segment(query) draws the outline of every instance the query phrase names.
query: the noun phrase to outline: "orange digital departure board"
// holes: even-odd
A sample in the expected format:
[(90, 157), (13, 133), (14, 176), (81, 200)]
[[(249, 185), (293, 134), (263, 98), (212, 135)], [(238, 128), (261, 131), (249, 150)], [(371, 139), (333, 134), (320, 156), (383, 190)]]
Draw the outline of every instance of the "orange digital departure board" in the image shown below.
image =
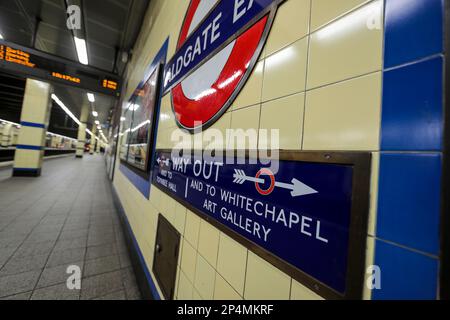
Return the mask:
[(118, 86), (118, 83), (114, 81), (105, 79), (104, 81), (103, 79), (103, 87), (108, 89), (117, 90)]
[(0, 60), (4, 60), (8, 62), (13, 63), (19, 64), (27, 67), (34, 68), (35, 64), (30, 62), (30, 54), (21, 50), (15, 49), (7, 46), (1, 45), (0, 46)]
[(88, 66), (40, 51), (0, 40), (0, 71), (15, 74), (21, 74), (26, 77), (35, 78), (45, 81), (55, 82), (77, 87), (91, 91), (117, 96), (119, 96), (120, 91), (119, 78), (117, 75)]
[(52, 76), (56, 78), (64, 80), (75, 83), (81, 83), (81, 80), (78, 78), (56, 72), (52, 72)]

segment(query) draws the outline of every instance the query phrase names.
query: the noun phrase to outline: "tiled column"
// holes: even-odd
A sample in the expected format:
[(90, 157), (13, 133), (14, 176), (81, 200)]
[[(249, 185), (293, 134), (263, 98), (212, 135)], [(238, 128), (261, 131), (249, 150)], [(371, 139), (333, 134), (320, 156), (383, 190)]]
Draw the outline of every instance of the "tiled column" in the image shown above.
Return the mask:
[(92, 128), (92, 131), (93, 135), (91, 136), (90, 153), (92, 155), (93, 155), (95, 151), (96, 143), (97, 142), (95, 136), (96, 138), (97, 128), (95, 124), (94, 124)]
[(13, 176), (30, 177), (37, 177), (41, 175), (42, 162), (44, 153), (46, 134), (50, 114), (51, 104), (50, 94), (52, 89), (50, 84), (35, 80), (27, 79), (21, 117), (21, 127), (16, 148), (14, 161)]
[(77, 145), (76, 158), (80, 158), (79, 159), (83, 158), (85, 145), (86, 141), (86, 131), (87, 127), (88, 111), (88, 105), (83, 105), (81, 114), (80, 119), (81, 124), (79, 125), (78, 136), (78, 141)]
[(3, 127), (2, 134), (1, 145), (2, 147), (6, 147), (10, 146), (10, 142), (12, 137), (12, 124), (6, 123)]

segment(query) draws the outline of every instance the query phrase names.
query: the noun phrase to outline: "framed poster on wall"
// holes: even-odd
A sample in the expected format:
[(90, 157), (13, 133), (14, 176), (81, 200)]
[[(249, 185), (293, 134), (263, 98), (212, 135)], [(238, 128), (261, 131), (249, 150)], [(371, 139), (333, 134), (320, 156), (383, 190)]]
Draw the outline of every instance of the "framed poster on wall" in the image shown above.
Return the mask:
[(149, 172), (149, 165), (151, 160), (152, 138), (157, 120), (156, 103), (159, 95), (161, 74), (161, 66), (158, 66), (143, 85), (135, 91), (129, 103), (124, 115), (125, 119), (121, 148), (121, 158), (122, 162), (131, 167), (133, 170), (145, 175)]

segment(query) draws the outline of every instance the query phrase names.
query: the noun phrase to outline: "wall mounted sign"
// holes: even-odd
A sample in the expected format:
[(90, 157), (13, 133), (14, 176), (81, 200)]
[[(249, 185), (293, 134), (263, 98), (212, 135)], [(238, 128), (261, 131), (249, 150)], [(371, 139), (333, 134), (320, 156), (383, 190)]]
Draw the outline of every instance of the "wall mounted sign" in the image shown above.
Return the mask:
[[(353, 153), (339, 154), (297, 153), (283, 153), (278, 172), (274, 174), (270, 169), (257, 164), (226, 164), (222, 162), (202, 161), (192, 157), (172, 157), (171, 152), (159, 150), (156, 154), (152, 180), (154, 185), (182, 203), (207, 220), (321, 295), (330, 298), (361, 298), (364, 272), (365, 239), (367, 235), (367, 227), (370, 161), (370, 154)], [(239, 163), (237, 158), (228, 158), (227, 163)]]
[(52, 55), (47, 53), (15, 44), (0, 40), (0, 70), (4, 72), (15, 74), (20, 74), (25, 77), (36, 78), (36, 79), (76, 87), (98, 93), (116, 96), (119, 96), (120, 90), (119, 77), (113, 74), (103, 71)]
[(278, 7), (284, 0), (192, 0), (188, 9), (181, 31), (177, 46), (177, 51), (173, 58), (166, 64), (164, 80), (164, 93), (171, 91), (173, 108), (178, 125), (188, 130), (192, 131), (197, 127), (207, 128), (222, 116), (238, 95), (254, 68), (265, 43)]

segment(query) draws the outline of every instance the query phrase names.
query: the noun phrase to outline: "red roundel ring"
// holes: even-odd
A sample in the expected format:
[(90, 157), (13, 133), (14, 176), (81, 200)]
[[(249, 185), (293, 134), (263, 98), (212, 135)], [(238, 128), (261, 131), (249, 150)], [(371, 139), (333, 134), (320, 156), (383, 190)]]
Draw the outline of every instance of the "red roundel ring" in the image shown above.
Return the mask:
[[(269, 12), (252, 26), (234, 40), (228, 44), (212, 57), (178, 84), (171, 90), (173, 109), (178, 125), (188, 130), (193, 130), (198, 127), (207, 128), (220, 118), (230, 106), (247, 80), (256, 64), (271, 25), (273, 16), (271, 17)], [(191, 0), (181, 31), (177, 49), (181, 47), (198, 24), (207, 14), (213, 1), (207, 0)]]
[(275, 179), (275, 177), (271, 170), (267, 169), (262, 169), (257, 173), (256, 178), (257, 179), (258, 179), (263, 175), (267, 175), (270, 179), (270, 186), (267, 190), (263, 190), (258, 182), (255, 183), (256, 188), (258, 192), (259, 193), (264, 196), (268, 196), (269, 195), (274, 191), (276, 182)]

